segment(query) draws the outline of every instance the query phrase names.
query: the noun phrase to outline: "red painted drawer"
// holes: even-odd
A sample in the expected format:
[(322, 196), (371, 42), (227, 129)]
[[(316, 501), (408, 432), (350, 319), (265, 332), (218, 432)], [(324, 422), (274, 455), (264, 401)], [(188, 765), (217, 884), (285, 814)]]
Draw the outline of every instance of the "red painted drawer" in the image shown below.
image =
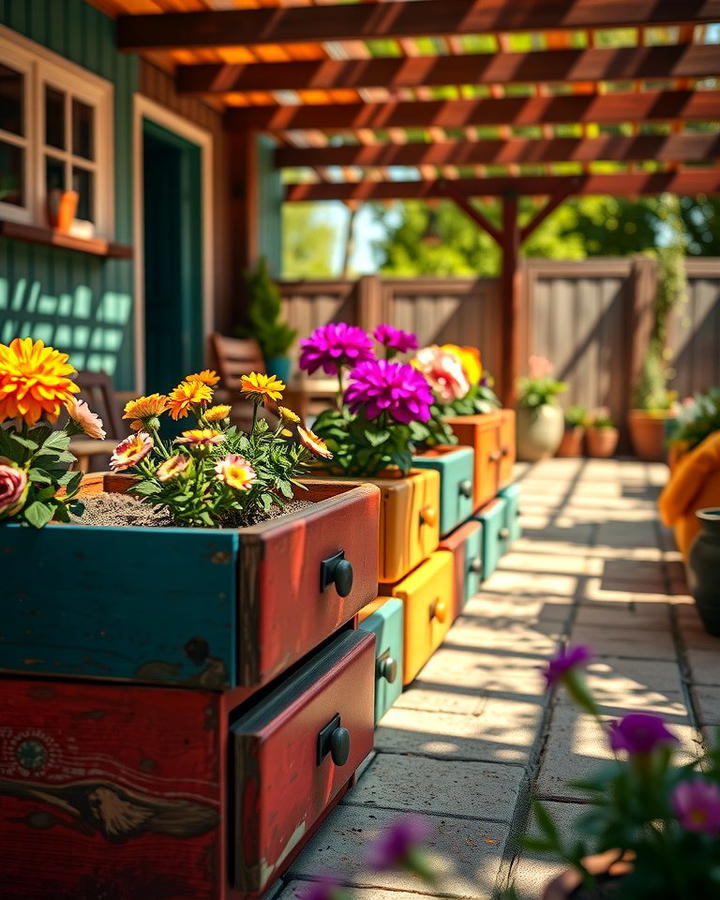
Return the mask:
[(453, 556), (454, 575), (453, 608), (452, 621), (460, 614), (465, 604), (477, 591), (480, 585), (482, 574), (482, 556), (481, 537), (482, 527), (479, 521), (471, 520), (458, 528), (449, 535), (441, 540), (439, 549), (449, 551)]
[[(231, 722), (229, 752), (233, 803), (229, 852), (231, 885), (246, 894), (261, 893), (290, 861), (331, 804), (339, 797), (358, 766), (372, 749), (374, 724), (375, 636), (363, 631), (348, 631), (319, 652), (279, 688), (263, 699), (256, 709)], [(346, 737), (350, 744), (343, 749), (341, 737)], [(326, 740), (322, 746), (321, 735), (325, 729)]]

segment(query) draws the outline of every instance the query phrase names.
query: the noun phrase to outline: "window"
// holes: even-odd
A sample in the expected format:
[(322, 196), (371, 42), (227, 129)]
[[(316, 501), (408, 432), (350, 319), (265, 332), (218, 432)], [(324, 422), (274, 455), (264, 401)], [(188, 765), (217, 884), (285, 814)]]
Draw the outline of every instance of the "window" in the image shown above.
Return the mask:
[(74, 191), (78, 194), (73, 231), (88, 236), (95, 233), (112, 238), (113, 177), (112, 166), (112, 85), (106, 81), (0, 26), (0, 195), (0, 218), (47, 226), (63, 192)]

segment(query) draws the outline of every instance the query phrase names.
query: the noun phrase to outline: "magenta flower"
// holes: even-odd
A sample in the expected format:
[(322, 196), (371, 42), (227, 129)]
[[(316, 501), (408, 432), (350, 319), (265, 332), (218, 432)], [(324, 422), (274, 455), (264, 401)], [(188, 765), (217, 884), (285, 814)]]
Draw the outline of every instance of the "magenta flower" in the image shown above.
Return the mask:
[(366, 850), (366, 862), (373, 871), (385, 871), (395, 868), (406, 867), (413, 853), (432, 834), (432, 829), (427, 820), (419, 816), (409, 816), (390, 823), (376, 839), (369, 844)]
[(688, 831), (715, 835), (720, 834), (720, 788), (717, 784), (699, 777), (694, 779), (682, 782), (674, 789), (671, 799), (673, 809), (683, 827)]
[(433, 402), (432, 392), (424, 377), (411, 365), (382, 360), (363, 361), (350, 372), (351, 382), (345, 393), (345, 400), (351, 411), (356, 412), (363, 406), (368, 419), (373, 420), (386, 411), (396, 422), (409, 425), (412, 421), (426, 423), (431, 417), (430, 407)]
[(324, 875), (317, 880), (312, 882), (303, 888), (298, 894), (300, 900), (339, 900), (344, 897), (346, 892), (342, 889), (340, 880), (334, 876), (328, 875)]
[(593, 658), (588, 646), (580, 645), (574, 647), (562, 648), (549, 662), (543, 674), (548, 687), (554, 686), (564, 679), (572, 670), (582, 667)]
[(371, 338), (361, 328), (343, 323), (330, 323), (315, 330), (308, 338), (301, 341), (301, 351), (299, 359), (299, 367), (311, 374), (321, 367), (326, 374), (336, 374), (341, 366), (354, 366), (365, 360), (372, 360), (374, 356)]
[(632, 713), (625, 716), (619, 721), (610, 723), (610, 746), (614, 751), (625, 750), (631, 755), (651, 753), (660, 744), (677, 742), (677, 738), (667, 729), (662, 718), (656, 715), (641, 713)]
[(387, 347), (390, 350), (401, 353), (406, 353), (419, 347), (417, 336), (413, 333), (397, 329), (388, 324), (381, 324), (373, 331), (373, 336), (375, 340)]

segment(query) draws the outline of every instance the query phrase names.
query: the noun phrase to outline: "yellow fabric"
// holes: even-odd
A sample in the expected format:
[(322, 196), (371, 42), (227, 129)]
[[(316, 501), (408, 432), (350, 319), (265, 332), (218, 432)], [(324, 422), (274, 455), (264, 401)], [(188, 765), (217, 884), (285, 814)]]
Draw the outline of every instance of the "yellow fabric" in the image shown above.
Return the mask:
[(699, 529), (695, 511), (702, 508), (720, 506), (720, 432), (715, 432), (704, 440), (700, 445), (682, 458), (673, 472), (670, 480), (662, 492), (659, 501), (660, 512), (663, 523), (674, 528), (676, 540), (682, 553), (686, 556)]

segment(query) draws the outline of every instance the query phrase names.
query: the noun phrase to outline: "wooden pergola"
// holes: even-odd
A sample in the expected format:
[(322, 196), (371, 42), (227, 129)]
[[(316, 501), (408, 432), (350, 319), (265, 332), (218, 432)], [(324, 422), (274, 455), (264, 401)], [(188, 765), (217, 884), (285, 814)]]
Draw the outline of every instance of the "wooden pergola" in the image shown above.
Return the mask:
[[(96, 4), (118, 15), (118, 39), (122, 50), (140, 52), (173, 71), (178, 92), (203, 96), (224, 108), (226, 127), (231, 134), (266, 133), (276, 140), (275, 165), (285, 172), (287, 201), (337, 200), (349, 204), (400, 199), (452, 200), (497, 242), (502, 252), (503, 316), (501, 391), (508, 402), (519, 370), (520, 247), (536, 227), (568, 197), (582, 195), (706, 194), (720, 190), (720, 48), (717, 44), (720, 0), (405, 0), (335, 4), (315, 0), (103, 0)], [(519, 222), (519, 199), (524, 196), (546, 199), (528, 222)], [(492, 222), (476, 202), (491, 197), (502, 199), (501, 222)]]

